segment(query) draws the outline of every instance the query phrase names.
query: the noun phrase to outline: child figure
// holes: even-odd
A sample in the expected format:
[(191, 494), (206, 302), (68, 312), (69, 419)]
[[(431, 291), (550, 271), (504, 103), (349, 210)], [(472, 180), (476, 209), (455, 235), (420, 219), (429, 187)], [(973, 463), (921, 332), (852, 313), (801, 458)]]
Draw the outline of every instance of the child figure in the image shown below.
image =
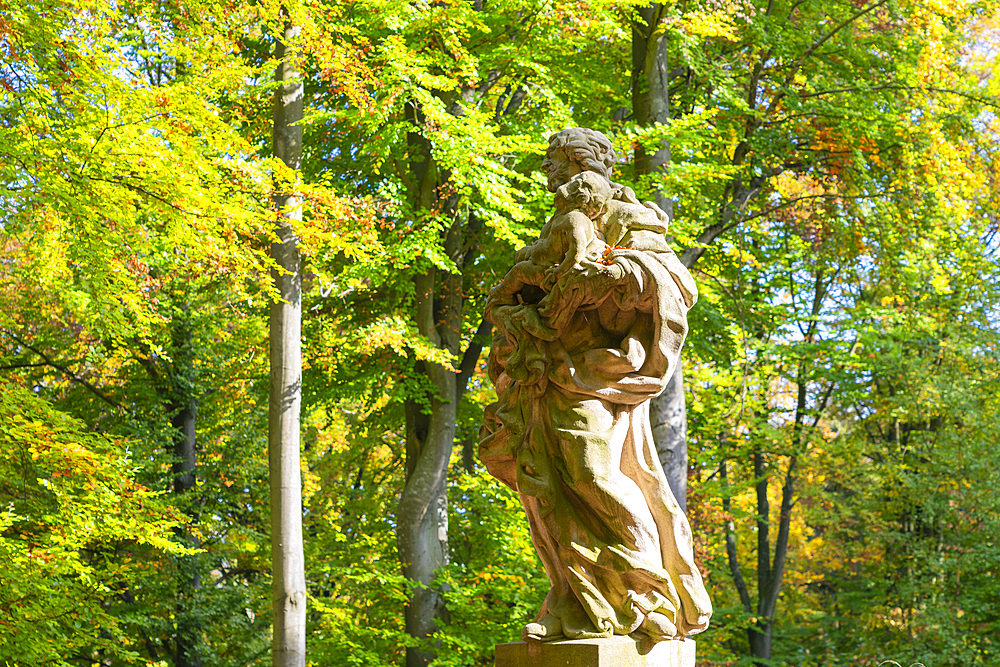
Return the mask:
[(599, 229), (599, 222), (613, 196), (613, 191), (607, 179), (592, 172), (582, 172), (557, 189), (554, 199), (557, 212), (544, 226), (537, 241), (529, 248), (530, 262), (539, 267), (546, 266), (543, 288), (548, 288), (561, 276), (573, 269), (582, 270), (584, 261), (594, 262), (601, 257), (607, 245)]
[(504, 322), (504, 329), (518, 340), (510, 341), (516, 350), (507, 361), (507, 373), (514, 379), (527, 383), (535, 382), (542, 376), (544, 363), (533, 357), (537, 343), (532, 338), (547, 341), (556, 340), (560, 326), (554, 327), (538, 312), (548, 310), (553, 299), (553, 291), (561, 293), (560, 280), (574, 269), (583, 270), (586, 263), (597, 264), (607, 246), (598, 226), (614, 193), (607, 179), (593, 172), (582, 172), (557, 189), (554, 200), (557, 211), (544, 225), (537, 240), (530, 246), (520, 249), (515, 256), (516, 263), (500, 285), (491, 292), (487, 308), (495, 317)]
[[(491, 301), (504, 305), (523, 303), (537, 303), (559, 278), (574, 268), (582, 269), (584, 263), (599, 260), (607, 246), (599, 229), (599, 221), (614, 193), (606, 178), (591, 172), (583, 172), (573, 177), (569, 182), (558, 188), (554, 200), (557, 211), (544, 225), (537, 240), (531, 245), (521, 248), (515, 255), (515, 264), (502, 284), (492, 291)], [(537, 290), (521, 290), (526, 286), (535, 286)]]

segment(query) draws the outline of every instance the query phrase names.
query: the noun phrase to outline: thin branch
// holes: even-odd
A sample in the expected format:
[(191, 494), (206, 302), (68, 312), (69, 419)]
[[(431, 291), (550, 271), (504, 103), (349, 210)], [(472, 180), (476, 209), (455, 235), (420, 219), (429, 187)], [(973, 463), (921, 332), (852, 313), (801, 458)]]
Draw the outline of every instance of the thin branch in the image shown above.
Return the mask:
[(125, 410), (125, 407), (107, 396), (92, 384), (64, 366), (54, 361), (43, 352), (28, 343), (8, 329), (3, 331), (16, 342), (37, 355), (43, 359), (46, 365), (53, 367), (73, 382), (79, 384), (89, 390), (99, 398), (110, 405), (121, 410)]
[(108, 183), (121, 186), (154, 199), (186, 215), (199, 218), (207, 218), (212, 216), (197, 213), (189, 211), (146, 189), (137, 185), (118, 180), (106, 179), (93, 176), (85, 176), (90, 180)]
[(0, 365), (0, 370), (9, 370), (23, 368), (43, 367), (51, 365), (46, 362), (40, 362), (38, 363), (28, 363), (16, 364)]
[(867, 87), (863, 86), (846, 87), (800, 94), (798, 98), (803, 99), (827, 95), (854, 92), (871, 92), (883, 90), (927, 91), (958, 96), (994, 108), (1000, 108), (1000, 103), (958, 90), (931, 86), (910, 86), (898, 84), (887, 84), (883, 85)]
[(804, 60), (810, 56), (820, 47), (836, 35), (844, 28), (867, 14), (883, 5), (887, 4), (888, 0), (878, 0), (880, 1), (860, 10), (842, 22), (824, 36), (815, 41), (803, 54), (798, 61)]
[(787, 20), (791, 23), (793, 18), (794, 14), (801, 5), (804, 4), (805, 0), (798, 0), (791, 8), (789, 12)]
[(831, 39), (843, 29), (863, 16), (887, 3), (889, 0), (881, 0), (860, 10), (836, 26), (827, 34), (813, 42), (810, 46), (794, 63), (780, 88), (780, 92), (776, 94), (767, 109), (769, 114), (777, 108), (777, 104), (785, 97), (787, 88), (801, 69), (804, 61), (810, 57), (816, 50)]
[(811, 118), (815, 117), (842, 120), (846, 120), (848, 117), (838, 114), (825, 113), (821, 111), (803, 111), (805, 112), (788, 114), (780, 118), (770, 120), (762, 121), (762, 126), (771, 127), (802, 118)]
[(95, 150), (105, 134), (109, 131), (128, 126), (135, 126), (158, 117), (162, 114), (158, 113), (142, 116), (133, 122), (121, 123), (112, 125), (107, 122), (109, 119), (107, 113), (108, 109), (107, 100), (105, 100), (106, 124), (101, 130), (90, 149), (85, 160), (83, 162), (77, 172), (81, 177), (84, 169), (89, 163)]
[(806, 195), (788, 200), (783, 203), (746, 217), (740, 219), (739, 222), (746, 222), (761, 217), (765, 216), (804, 200), (823, 199), (864, 200), (886, 197), (894, 193), (891, 191), (883, 193), (858, 195), (845, 195), (833, 193), (826, 193), (814, 195)]

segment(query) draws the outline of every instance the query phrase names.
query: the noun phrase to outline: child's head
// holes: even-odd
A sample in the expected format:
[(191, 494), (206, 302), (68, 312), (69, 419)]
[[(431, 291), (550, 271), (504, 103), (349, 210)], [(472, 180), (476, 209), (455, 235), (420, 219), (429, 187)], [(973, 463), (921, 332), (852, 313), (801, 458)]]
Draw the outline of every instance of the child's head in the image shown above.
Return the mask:
[(606, 206), (613, 196), (613, 191), (607, 178), (593, 172), (583, 172), (574, 176), (566, 183), (557, 189), (555, 199), (557, 209), (563, 212), (570, 210), (579, 210), (592, 220), (598, 218), (604, 211)]

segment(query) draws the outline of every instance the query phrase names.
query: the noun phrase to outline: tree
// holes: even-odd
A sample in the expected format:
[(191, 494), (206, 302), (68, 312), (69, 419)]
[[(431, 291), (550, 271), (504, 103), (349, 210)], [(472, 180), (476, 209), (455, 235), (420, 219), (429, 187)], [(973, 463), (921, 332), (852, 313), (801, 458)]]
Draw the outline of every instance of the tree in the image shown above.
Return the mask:
[(305, 666), (306, 614), (306, 594), (302, 537), (302, 512), (300, 462), (300, 411), (302, 384), (301, 361), (301, 268), (295, 224), (303, 219), (300, 196), (289, 190), (294, 186), (289, 182), (301, 165), (302, 143), (303, 83), (294, 63), (292, 50), (300, 32), (286, 14), (283, 35), (276, 41), (275, 50), (277, 88), (274, 100), (273, 152), (293, 174), (280, 176), (285, 182), (279, 184), (274, 203), (280, 215), (276, 240), (270, 248), (275, 265), (272, 274), (278, 297), (271, 306), (269, 319), (270, 341), (270, 382), (268, 442), (271, 498), (271, 543), (273, 582), (273, 630), (272, 663), (275, 667)]
[[(91, 632), (36, 615), (26, 637), (39, 656), (60, 640), (82, 659), (260, 665), (268, 636), (262, 451), (267, 243), (281, 208), (278, 249), (296, 247), (300, 257), (273, 274), (280, 312), (302, 303), (301, 428), (311, 657), (331, 664), (486, 663), (492, 641), (513, 637), (537, 603), (538, 569), (514, 498), (485, 481), (473, 461), (478, 415), (490, 392), (479, 363), (490, 332), (481, 323), (482, 298), (508, 267), (511, 249), (534, 236), (552, 201), (536, 172), (547, 135), (570, 125), (588, 125), (611, 135), (624, 162), (614, 177), (675, 215), (671, 231), (683, 261), (697, 271), (703, 298), (692, 312), (687, 362), (692, 516), (720, 611), (698, 650), (716, 661), (781, 661), (802, 666), (869, 660), (879, 646), (925, 662), (932, 652), (966, 664), (989, 663), (993, 584), (976, 559), (994, 559), (989, 447), (995, 390), (994, 267), (976, 251), (996, 225), (995, 129), (984, 97), (996, 92), (988, 40), (964, 47), (969, 35), (990, 35), (990, 4), (956, 7), (920, 3), (695, 5), (503, 3), (442, 4), (306, 2), (279, 13), (279, 4), (139, 3), (111, 6), (70, 0), (12, 6), (0, 31), (11, 57), (0, 74), (0, 172), (5, 182), (0, 271), (0, 366), (30, 418), (12, 417), (23, 446), (55, 432), (60, 447), (119, 454), (127, 441), (137, 483), (169, 494), (168, 549), (139, 544), (138, 532), (104, 532), (75, 559), (36, 560), (36, 548), (80, 527), (34, 478), (72, 485), (74, 498), (118, 508), (82, 474), (92, 457), (81, 453), (69, 478), (45, 454), (24, 469), (19, 519), (0, 533), (18, 575), (51, 565), (56, 599)], [(277, 34), (303, 87), (301, 118), (272, 116), (271, 39)], [(301, 159), (274, 160), (267, 139), (278, 126), (304, 135)], [(103, 587), (84, 591), (70, 572), (83, 566)], [(128, 487), (125, 467), (100, 472)], [(865, 642), (845, 629), (865, 627)], [(286, 18), (302, 33), (286, 36)]]
[[(670, 71), (667, 33), (663, 28), (668, 10), (667, 5), (655, 3), (638, 9), (631, 21), (632, 35), (632, 62), (631, 67), (632, 121), (638, 128), (661, 130), (670, 124)], [(682, 509), (686, 509), (686, 489), (688, 469), (687, 428), (683, 363), (681, 358), (662, 394), (651, 401), (650, 410), (654, 439), (661, 464), (671, 489)], [(658, 175), (661, 181), (666, 177), (671, 161), (670, 138), (662, 138), (648, 151), (643, 143), (636, 144), (633, 160), (635, 180), (640, 180), (645, 176)], [(653, 200), (668, 216), (673, 217), (673, 203), (661, 185), (650, 190)], [(692, 268), (693, 262), (684, 264), (687, 269)]]

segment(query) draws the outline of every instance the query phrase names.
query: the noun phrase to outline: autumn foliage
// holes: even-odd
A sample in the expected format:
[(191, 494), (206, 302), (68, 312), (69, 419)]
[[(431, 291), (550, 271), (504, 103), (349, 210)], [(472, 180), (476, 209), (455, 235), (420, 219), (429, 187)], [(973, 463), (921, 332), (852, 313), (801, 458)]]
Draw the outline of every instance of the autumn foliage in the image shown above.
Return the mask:
[[(699, 665), (990, 665), (1000, 664), (998, 597), (1000, 345), (998, 9), (996, 3), (919, 0), (647, 3), (588, 1), (327, 1), (279, 2), (0, 0), (0, 627), (0, 661), (15, 665), (266, 665), (271, 659), (267, 401), (267, 308), (275, 297), (267, 254), (276, 221), (275, 190), (302, 196), (303, 309), (302, 456), (309, 665), (405, 665), (406, 655), (435, 656), (432, 665), (491, 665), (493, 644), (517, 638), (547, 589), (517, 498), (486, 475), (474, 456), (482, 407), (494, 398), (483, 364), (492, 336), (481, 315), (487, 293), (550, 214), (551, 198), (538, 171), (550, 133), (578, 124), (605, 132), (622, 158), (612, 177), (644, 198), (671, 202), (671, 242), (700, 285), (686, 349), (690, 519), (716, 614), (698, 643)], [(275, 40), (282, 6), (302, 34), (294, 50), (306, 86), (302, 170), (292, 170), (270, 158)], [(404, 577), (399, 518), (430, 512), (443, 556), (429, 581)], [(632, 103), (650, 66), (665, 76), (669, 122), (636, 119)], [(442, 485), (421, 496), (409, 481), (428, 450), (430, 425), (447, 434), (435, 454)], [(408, 632), (405, 611), (427, 589), (436, 592), (432, 632)], [(668, 149), (666, 166), (648, 170), (637, 163)], [(633, 61), (638, 38), (654, 50)]]

